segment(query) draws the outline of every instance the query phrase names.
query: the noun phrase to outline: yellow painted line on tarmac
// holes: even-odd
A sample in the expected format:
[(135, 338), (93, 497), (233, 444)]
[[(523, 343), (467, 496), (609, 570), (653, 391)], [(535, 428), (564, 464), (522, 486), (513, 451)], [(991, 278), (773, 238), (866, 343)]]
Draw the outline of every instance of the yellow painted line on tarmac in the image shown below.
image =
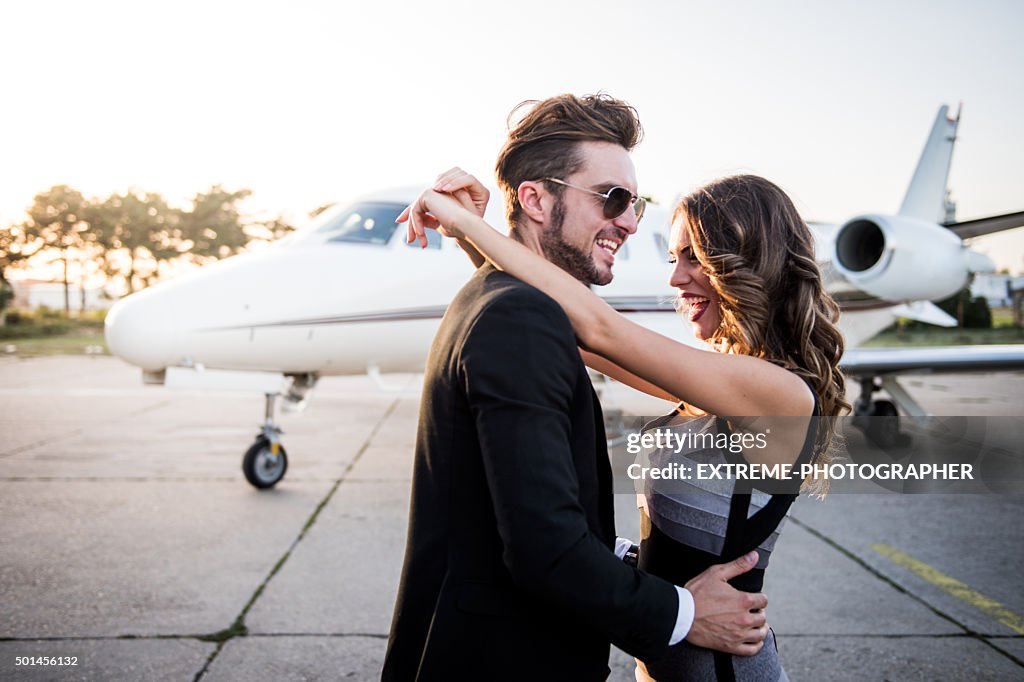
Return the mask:
[(871, 544), (872, 549), (902, 567), (907, 569), (953, 596), (976, 608), (1020, 634), (1024, 634), (1024, 617), (1014, 612), (1002, 604), (974, 590), (965, 584), (900, 551), (893, 547), (883, 543)]

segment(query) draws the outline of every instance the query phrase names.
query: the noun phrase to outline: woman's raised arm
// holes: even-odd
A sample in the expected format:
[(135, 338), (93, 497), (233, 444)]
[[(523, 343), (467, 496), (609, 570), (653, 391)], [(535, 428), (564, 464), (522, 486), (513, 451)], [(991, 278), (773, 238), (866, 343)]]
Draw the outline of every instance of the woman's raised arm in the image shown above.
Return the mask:
[(498, 268), (540, 289), (557, 301), (569, 317), (581, 346), (674, 396), (709, 413), (725, 416), (807, 416), (813, 411), (813, 396), (802, 380), (791, 372), (759, 358), (701, 350), (679, 343), (635, 323), (618, 313), (581, 282), (520, 243), (498, 232), (447, 192), (463, 189), (464, 178), (426, 191), (399, 217), (399, 222), (409, 219), (409, 241), (419, 238), (425, 244), (425, 228), (436, 229), (447, 236), (464, 239)]

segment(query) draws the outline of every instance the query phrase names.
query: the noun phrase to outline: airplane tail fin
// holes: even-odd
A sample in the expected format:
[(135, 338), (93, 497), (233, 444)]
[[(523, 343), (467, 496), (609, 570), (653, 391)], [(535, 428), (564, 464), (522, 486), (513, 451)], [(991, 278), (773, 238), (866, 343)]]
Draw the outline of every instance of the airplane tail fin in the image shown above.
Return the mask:
[(940, 223), (948, 222), (946, 203), (947, 182), (960, 114), (959, 108), (954, 119), (948, 116), (949, 106), (941, 105), (935, 121), (899, 211), (899, 215)]

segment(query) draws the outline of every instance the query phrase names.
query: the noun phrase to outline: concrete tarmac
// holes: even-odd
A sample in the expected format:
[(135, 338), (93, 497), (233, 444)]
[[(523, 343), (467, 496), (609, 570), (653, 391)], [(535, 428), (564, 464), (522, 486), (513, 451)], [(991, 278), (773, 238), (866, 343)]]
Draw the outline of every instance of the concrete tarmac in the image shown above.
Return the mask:
[[(365, 377), (324, 379), (303, 415), (281, 415), (290, 467), (284, 481), (271, 491), (255, 491), (242, 478), (240, 462), (262, 419), (262, 398), (244, 394), (183, 392), (141, 385), (139, 371), (109, 357), (0, 358), (0, 680), (369, 680), (378, 678), (402, 560), (420, 376), (387, 376), (393, 390), (382, 390)], [(765, 588), (783, 662), (792, 680), (1024, 680), (1024, 495), (836, 494), (823, 500), (799, 499), (773, 554)], [(1021, 415), (1024, 374), (912, 377), (905, 386), (925, 407), (942, 414)], [(619, 534), (638, 537), (634, 497), (617, 494)], [(613, 681), (632, 681), (632, 659), (617, 650), (612, 656)], [(627, 404), (628, 395), (608, 396), (609, 401)]]

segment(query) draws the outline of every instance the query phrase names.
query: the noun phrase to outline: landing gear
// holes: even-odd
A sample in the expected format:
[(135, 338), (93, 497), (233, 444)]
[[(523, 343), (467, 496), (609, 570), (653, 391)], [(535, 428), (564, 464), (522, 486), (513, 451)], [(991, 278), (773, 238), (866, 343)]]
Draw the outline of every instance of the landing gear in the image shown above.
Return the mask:
[(854, 405), (853, 424), (863, 432), (868, 440), (880, 449), (888, 451), (907, 447), (911, 442), (910, 436), (901, 432), (899, 412), (895, 404), (888, 400), (871, 400), (873, 393), (884, 387), (888, 390), (891, 382), (885, 382), (881, 385), (875, 384), (875, 377), (860, 377), (861, 393)]
[(877, 446), (885, 450), (907, 447), (911, 440), (910, 436), (901, 431), (899, 414), (897, 408), (890, 400), (877, 400), (872, 403), (872, 408), (865, 433), (866, 437)]
[(278, 394), (270, 393), (266, 394), (266, 414), (264, 423), (254, 442), (246, 452), (243, 458), (242, 469), (247, 481), (258, 489), (271, 488), (282, 479), (287, 469), (287, 455), (280, 441), (281, 430), (274, 421), (274, 407)]
[[(280, 393), (265, 393), (266, 405), (264, 422), (254, 442), (245, 453), (242, 464), (243, 473), (247, 481), (258, 489), (267, 489), (272, 487), (283, 478), (287, 470), (288, 461), (286, 452), (280, 441), (282, 431), (274, 420), (275, 405)], [(300, 412), (305, 408), (309, 395), (319, 378), (316, 374), (288, 374), (290, 382), (283, 395), (284, 401), (283, 407), (286, 412)]]

